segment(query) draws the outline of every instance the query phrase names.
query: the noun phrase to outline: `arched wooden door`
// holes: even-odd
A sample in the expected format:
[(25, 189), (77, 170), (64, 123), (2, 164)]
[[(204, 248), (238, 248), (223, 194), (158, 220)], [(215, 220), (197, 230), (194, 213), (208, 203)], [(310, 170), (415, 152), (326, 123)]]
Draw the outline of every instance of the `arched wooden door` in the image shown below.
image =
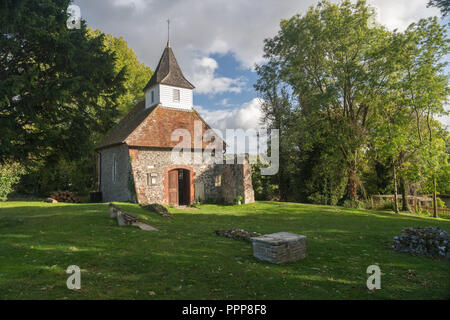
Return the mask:
[(178, 170), (174, 169), (176, 170), (169, 171), (168, 176), (168, 188), (169, 200), (169, 204), (173, 205), (177, 205), (179, 204), (178, 199), (179, 199), (178, 190)]

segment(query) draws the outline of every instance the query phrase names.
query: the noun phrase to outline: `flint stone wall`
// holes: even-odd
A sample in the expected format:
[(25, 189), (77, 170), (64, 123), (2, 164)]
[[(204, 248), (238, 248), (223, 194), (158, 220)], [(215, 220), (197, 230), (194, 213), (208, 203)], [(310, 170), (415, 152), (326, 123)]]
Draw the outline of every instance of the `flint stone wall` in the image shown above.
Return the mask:
[[(100, 188), (104, 202), (111, 202), (115, 201), (124, 202), (153, 203), (168, 204), (168, 183), (167, 172), (173, 169), (180, 168), (192, 171), (193, 186), (190, 192), (195, 195), (193, 201), (211, 201), (221, 203), (233, 203), (235, 198), (239, 196), (243, 196), (243, 203), (254, 203), (254, 196), (251, 167), (246, 160), (243, 164), (195, 164), (193, 159), (179, 162), (174, 162), (171, 155), (172, 149), (167, 149), (144, 147), (129, 147), (125, 145), (121, 145), (100, 150)], [(112, 174), (113, 154), (116, 158), (116, 181), (112, 182)], [(216, 186), (216, 178), (221, 175), (221, 184)], [(148, 183), (150, 178), (156, 178), (156, 184)]]
[[(162, 203), (167, 204), (168, 200), (168, 196), (166, 193), (168, 181), (167, 180), (167, 172), (176, 168), (182, 168), (193, 171), (194, 185), (200, 183), (204, 185), (204, 200), (211, 199), (219, 202), (221, 195), (221, 188), (215, 186), (215, 176), (222, 174), (222, 169), (220, 165), (210, 164), (194, 164), (193, 161), (184, 161), (175, 163), (172, 159), (171, 154), (171, 148), (166, 150), (151, 148), (144, 148), (140, 147), (139, 149), (130, 149), (130, 154), (132, 158), (132, 165), (137, 197), (139, 202), (157, 203)], [(147, 174), (153, 175), (156, 179), (156, 184), (152, 185), (147, 185)]]
[[(133, 198), (130, 192), (130, 188), (128, 186), (128, 181), (130, 170), (130, 164), (128, 151), (128, 147), (124, 145), (121, 145), (100, 150), (99, 168), (100, 172), (99, 174), (100, 178), (100, 191), (102, 192), (103, 202), (110, 202), (114, 201), (123, 202), (133, 202)], [(112, 180), (113, 160), (114, 156), (116, 159), (116, 177), (115, 181)]]

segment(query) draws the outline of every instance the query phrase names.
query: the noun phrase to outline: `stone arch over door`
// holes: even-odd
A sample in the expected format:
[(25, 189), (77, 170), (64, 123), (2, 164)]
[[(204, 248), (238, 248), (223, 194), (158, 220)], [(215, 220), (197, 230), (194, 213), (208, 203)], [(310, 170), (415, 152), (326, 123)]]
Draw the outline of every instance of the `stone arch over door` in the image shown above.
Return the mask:
[[(163, 202), (166, 204), (170, 204), (170, 191), (174, 190), (169, 190), (170, 180), (169, 175), (172, 175), (173, 180), (174, 170), (184, 170), (184, 174), (188, 174), (187, 178), (189, 182), (187, 186), (187, 190), (183, 190), (183, 192), (188, 193), (188, 197), (186, 203), (189, 205), (194, 203), (194, 171), (191, 166), (183, 165), (173, 165), (165, 168), (164, 173), (163, 183), (164, 187), (164, 195)], [(172, 193), (172, 197), (174, 196)]]

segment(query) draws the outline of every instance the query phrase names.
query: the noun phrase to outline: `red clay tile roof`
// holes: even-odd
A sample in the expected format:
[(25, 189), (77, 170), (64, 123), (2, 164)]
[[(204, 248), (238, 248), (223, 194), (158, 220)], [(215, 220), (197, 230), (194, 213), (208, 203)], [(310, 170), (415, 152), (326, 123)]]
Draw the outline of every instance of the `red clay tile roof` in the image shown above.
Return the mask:
[[(174, 148), (178, 143), (178, 141), (171, 141), (171, 136), (174, 130), (179, 129), (185, 129), (191, 134), (191, 148), (198, 147), (194, 143), (194, 121), (200, 121), (202, 129), (202, 135), (206, 130), (210, 129), (209, 125), (205, 122), (195, 110), (183, 110), (166, 108), (159, 106), (145, 109), (145, 101), (142, 101), (122, 120), (96, 148), (98, 150), (110, 146), (118, 144), (125, 143), (129, 146), (138, 147)], [(204, 142), (201, 148), (205, 149), (210, 143)]]
[(153, 111), (154, 107), (145, 109), (145, 99), (136, 105), (119, 123), (117, 126), (112, 129), (109, 133), (100, 143), (96, 148), (96, 150), (109, 146), (124, 143), (125, 140), (148, 115)]

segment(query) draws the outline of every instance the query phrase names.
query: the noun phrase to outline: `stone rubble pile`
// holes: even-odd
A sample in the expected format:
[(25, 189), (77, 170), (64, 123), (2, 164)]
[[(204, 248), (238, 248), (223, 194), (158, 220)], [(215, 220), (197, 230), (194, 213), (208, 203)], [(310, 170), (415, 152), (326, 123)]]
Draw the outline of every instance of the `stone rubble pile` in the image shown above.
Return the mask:
[(227, 230), (223, 229), (218, 229), (214, 231), (217, 235), (226, 237), (238, 240), (250, 241), (251, 236), (252, 237), (258, 237), (262, 235), (256, 232), (249, 232), (245, 230), (241, 229), (232, 228)]
[(57, 202), (53, 202), (53, 200), (51, 203), (63, 202), (72, 203), (82, 203), (81, 199), (79, 198), (73, 193), (69, 191), (56, 191), (52, 193), (49, 199), (54, 200), (58, 201)]
[(174, 217), (171, 215), (166, 207), (160, 204), (156, 203), (150, 204), (144, 203), (139, 205), (141, 206), (141, 207), (147, 210), (153, 211), (163, 217), (171, 219)]
[(402, 230), (401, 236), (395, 236), (392, 247), (396, 251), (418, 255), (424, 255), (443, 258), (450, 259), (450, 232), (443, 230), (439, 227), (432, 227), (414, 228), (410, 227)]

